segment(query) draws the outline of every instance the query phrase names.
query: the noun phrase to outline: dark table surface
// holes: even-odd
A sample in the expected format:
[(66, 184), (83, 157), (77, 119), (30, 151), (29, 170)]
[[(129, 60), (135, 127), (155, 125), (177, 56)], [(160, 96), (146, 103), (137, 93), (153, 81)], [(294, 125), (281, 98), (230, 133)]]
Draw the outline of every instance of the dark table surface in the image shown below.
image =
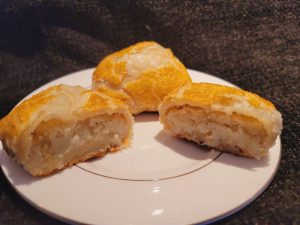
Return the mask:
[[(25, 96), (43, 84), (68, 73), (95, 66), (102, 57), (111, 52), (143, 40), (154, 40), (171, 49), (187, 67), (208, 73), (227, 80), (245, 89), (256, 93), (272, 101), (283, 115), (284, 128), (282, 134), (282, 157), (279, 169), (273, 181), (263, 194), (248, 206), (235, 214), (217, 223), (220, 224), (300, 224), (300, 177), (299, 148), (300, 44), (300, 2), (287, 0), (253, 1), (141, 1), (98, 1), (94, 0), (78, 1), (57, 0), (39, 1), (15, 1), (2, 0), (0, 4), (0, 117), (4, 116)], [(51, 218), (32, 207), (19, 197), (6, 180), (1, 170), (0, 175), (0, 224), (64, 224)]]

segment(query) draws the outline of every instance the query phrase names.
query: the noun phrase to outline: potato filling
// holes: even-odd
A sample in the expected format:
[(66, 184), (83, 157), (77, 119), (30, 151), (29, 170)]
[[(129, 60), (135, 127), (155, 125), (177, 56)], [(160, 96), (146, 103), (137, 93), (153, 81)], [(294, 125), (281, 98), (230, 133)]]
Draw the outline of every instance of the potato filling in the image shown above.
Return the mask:
[(65, 164), (70, 165), (79, 162), (96, 155), (100, 156), (109, 150), (115, 150), (122, 145), (124, 141), (128, 136), (130, 126), (126, 119), (120, 114), (115, 114), (111, 115), (101, 115), (80, 121), (66, 123), (56, 119), (41, 122), (32, 134), (32, 145), (28, 160), (32, 161), (29, 165), (33, 168), (40, 168), (42, 172), (51, 171), (55, 168), (63, 168)]
[(263, 126), (263, 124), (256, 119), (252, 117), (235, 113), (227, 115), (223, 112), (209, 111), (211, 110), (185, 105), (183, 106), (170, 108), (167, 113), (167, 128), (173, 135), (194, 141), (200, 144), (204, 144), (225, 151), (230, 149), (230, 151), (239, 154), (251, 156), (253, 152), (257, 155), (263, 154), (264, 149), (261, 147), (264, 143), (267, 137), (267, 133)]

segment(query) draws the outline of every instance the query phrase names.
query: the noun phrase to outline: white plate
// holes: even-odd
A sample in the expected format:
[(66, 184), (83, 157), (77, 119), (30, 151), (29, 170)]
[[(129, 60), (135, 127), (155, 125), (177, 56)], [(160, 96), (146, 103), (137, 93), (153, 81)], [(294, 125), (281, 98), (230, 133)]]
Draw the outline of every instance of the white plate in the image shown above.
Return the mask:
[[(264, 191), (276, 173), (279, 164), (281, 152), (280, 138), (278, 138), (269, 155), (261, 160), (255, 160), (207, 150), (189, 142), (172, 138), (164, 133), (158, 119), (158, 114), (141, 114), (135, 118), (136, 122), (134, 126), (134, 138), (132, 148), (113, 154), (109, 154), (103, 158), (92, 160), (64, 170), (54, 175), (43, 178), (34, 178), (13, 162), (4, 151), (0, 144), (0, 158), (2, 170), (10, 183), (19, 194), (28, 202), (38, 209), (56, 218), (67, 222), (89, 224), (145, 224), (189, 224), (214, 221), (229, 215), (235, 212), (248, 204)], [(35, 91), (39, 91), (53, 85), (63, 83), (71, 85), (90, 86), (93, 68), (68, 75), (51, 82)], [(228, 85), (233, 85), (216, 77), (195, 71), (189, 70), (192, 79), (197, 82), (203, 81)]]

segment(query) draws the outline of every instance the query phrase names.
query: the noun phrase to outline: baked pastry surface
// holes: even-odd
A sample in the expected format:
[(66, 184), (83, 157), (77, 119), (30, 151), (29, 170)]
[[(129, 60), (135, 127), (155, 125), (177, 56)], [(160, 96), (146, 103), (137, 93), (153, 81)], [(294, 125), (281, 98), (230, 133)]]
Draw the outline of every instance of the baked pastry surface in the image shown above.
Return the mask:
[(281, 115), (276, 109), (272, 103), (262, 98), (255, 94), (236, 88), (206, 83), (195, 83), (188, 84), (169, 94), (163, 101), (159, 107), (160, 120), (164, 126), (165, 130), (174, 136), (179, 137), (212, 147), (219, 149), (218, 150), (225, 151), (240, 155), (258, 158), (267, 154), (269, 148), (274, 145), (276, 138), (280, 134), (282, 127), (282, 120)]
[(150, 42), (141, 42), (129, 47), (109, 55), (100, 62), (93, 74), (93, 90), (98, 90), (112, 96), (120, 99), (128, 104), (133, 114), (137, 114), (146, 111), (158, 111), (158, 106), (166, 95), (173, 90), (188, 82), (192, 81), (184, 65), (175, 57), (170, 49), (167, 49), (156, 43), (148, 41)]
[(5, 117), (0, 122), (0, 138), (6, 151), (31, 174), (35, 176), (47, 175), (55, 171), (95, 156), (101, 156), (108, 151), (115, 151), (129, 144), (133, 123), (133, 118), (126, 104), (121, 101), (98, 92), (90, 91), (78, 86), (59, 85), (50, 88), (35, 95), (19, 104)]

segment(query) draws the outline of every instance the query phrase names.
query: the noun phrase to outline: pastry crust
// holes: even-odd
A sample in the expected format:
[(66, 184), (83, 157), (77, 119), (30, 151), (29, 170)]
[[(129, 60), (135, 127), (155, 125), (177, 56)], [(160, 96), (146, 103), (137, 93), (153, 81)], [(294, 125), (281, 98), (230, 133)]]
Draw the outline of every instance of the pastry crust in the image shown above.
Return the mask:
[(128, 104), (133, 114), (137, 114), (146, 111), (158, 111), (158, 106), (164, 97), (173, 90), (191, 81), (191, 79), (184, 65), (175, 57), (170, 49), (163, 48), (162, 46), (154, 42), (149, 41), (147, 42), (141, 42), (107, 56), (99, 63), (93, 74), (93, 89), (100, 91), (122, 100)]
[(19, 104), (4, 118), (0, 122), (0, 138), (6, 151), (31, 174), (37, 176), (46, 175), (63, 168), (95, 156), (101, 156), (108, 151), (114, 151), (129, 144), (133, 125), (133, 118), (126, 104), (119, 100), (98, 92), (87, 90), (78, 86), (59, 85), (50, 88), (35, 95)]
[(174, 136), (181, 137), (189, 140), (225, 151), (240, 155), (258, 158), (267, 154), (268, 150), (274, 143), (282, 128), (282, 120), (281, 115), (276, 109), (272, 103), (262, 98), (255, 94), (236, 88), (214, 84), (204, 83), (193, 83), (180, 88), (166, 96), (159, 108), (160, 120), (164, 126), (165, 130)]

